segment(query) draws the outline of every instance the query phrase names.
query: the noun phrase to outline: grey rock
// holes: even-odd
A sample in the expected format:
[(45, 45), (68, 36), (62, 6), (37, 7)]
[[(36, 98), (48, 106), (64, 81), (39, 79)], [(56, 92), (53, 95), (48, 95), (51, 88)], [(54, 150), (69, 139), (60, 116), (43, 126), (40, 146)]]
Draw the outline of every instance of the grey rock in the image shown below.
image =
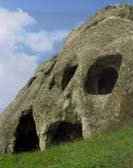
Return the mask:
[(13, 101), (0, 116), (0, 153), (13, 152), (17, 152), (33, 150), (43, 150), (52, 145), (63, 143), (74, 140), (78, 138), (88, 138), (98, 133), (104, 132), (123, 127), (133, 119), (133, 75), (133, 7), (129, 6), (116, 6), (112, 7), (108, 7), (98, 12), (92, 19), (71, 32), (65, 42), (64, 48), (62, 50), (59, 55), (40, 65), (33, 76), (19, 93)]

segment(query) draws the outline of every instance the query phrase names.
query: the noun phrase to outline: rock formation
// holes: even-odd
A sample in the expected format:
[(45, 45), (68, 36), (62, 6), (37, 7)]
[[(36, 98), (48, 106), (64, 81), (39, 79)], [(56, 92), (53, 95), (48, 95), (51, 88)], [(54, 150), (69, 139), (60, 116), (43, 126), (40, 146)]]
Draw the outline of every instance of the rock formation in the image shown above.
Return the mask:
[(0, 122), (0, 152), (17, 152), (35, 150), (44, 150), (49, 146), (75, 140), (78, 138), (88, 138), (95, 134), (121, 127), (128, 123), (132, 119), (133, 113), (132, 108), (133, 110), (133, 7), (129, 6), (110, 6), (98, 12), (92, 19), (71, 32), (65, 42), (64, 47), (58, 56), (54, 57), (50, 60), (40, 65), (33, 76), (18, 94), (15, 99), (6, 109), (1, 115)]

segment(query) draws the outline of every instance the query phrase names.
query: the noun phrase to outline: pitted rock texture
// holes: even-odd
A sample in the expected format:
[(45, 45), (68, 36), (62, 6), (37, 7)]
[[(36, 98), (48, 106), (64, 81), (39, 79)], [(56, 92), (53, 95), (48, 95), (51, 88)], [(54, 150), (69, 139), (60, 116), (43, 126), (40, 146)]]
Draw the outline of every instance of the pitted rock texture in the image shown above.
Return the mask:
[(33, 76), (22, 90), (18, 94), (14, 100), (1, 115), (0, 122), (0, 153), (39, 150), (43, 151), (49, 146), (72, 141), (78, 138), (88, 138), (95, 134), (107, 131), (121, 127), (128, 123), (133, 118), (133, 33), (133, 7), (129, 6), (110, 6), (99, 12), (92, 19), (71, 32), (67, 39), (66, 39), (64, 47), (58, 56), (54, 57), (50, 60), (40, 65)]

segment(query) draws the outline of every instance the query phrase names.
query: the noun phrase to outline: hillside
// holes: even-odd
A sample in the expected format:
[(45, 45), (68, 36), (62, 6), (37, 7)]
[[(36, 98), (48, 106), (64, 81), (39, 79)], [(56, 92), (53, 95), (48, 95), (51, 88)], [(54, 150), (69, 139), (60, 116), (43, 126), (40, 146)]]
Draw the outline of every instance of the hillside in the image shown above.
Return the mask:
[(115, 132), (101, 135), (98, 135), (93, 138), (89, 140), (84, 140), (73, 143), (66, 144), (55, 147), (52, 148), (44, 152), (26, 153), (14, 155), (0, 155), (0, 168), (132, 168), (133, 162), (133, 129), (132, 127), (128, 127)]
[(102, 10), (97, 12), (95, 16), (90, 20), (71, 32), (66, 39), (64, 47), (58, 55), (43, 63), (38, 67), (34, 75), (20, 91), (14, 99), (0, 116), (0, 168), (133, 168), (133, 98), (133, 21), (133, 6), (109, 6)]
[(129, 122), (129, 120), (133, 120), (133, 53), (133, 6), (109, 6), (104, 9), (98, 11), (92, 19), (71, 32), (66, 39), (62, 49), (56, 56), (41, 64), (33, 75), (31, 79), (28, 80), (26, 84), (18, 93), (16, 97), (9, 105), (1, 115), (0, 120), (0, 153), (10, 153), (36, 150), (45, 151), (50, 145), (74, 141), (77, 139), (81, 138), (85, 139), (90, 138), (95, 134), (107, 132), (112, 129), (121, 128)]

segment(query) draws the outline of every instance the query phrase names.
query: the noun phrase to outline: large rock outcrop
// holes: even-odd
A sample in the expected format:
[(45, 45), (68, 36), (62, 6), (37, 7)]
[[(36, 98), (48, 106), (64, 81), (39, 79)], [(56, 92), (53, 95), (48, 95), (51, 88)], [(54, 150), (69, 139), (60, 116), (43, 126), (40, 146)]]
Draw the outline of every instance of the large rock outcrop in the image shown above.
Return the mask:
[(87, 138), (96, 133), (107, 131), (114, 128), (121, 127), (132, 120), (133, 112), (133, 30), (133, 7), (129, 6), (109, 6), (96, 14), (91, 21), (87, 22), (78, 28), (72, 31), (66, 40), (64, 48), (59, 55), (39, 66), (33, 77), (19, 93), (15, 99), (1, 115), (0, 122), (0, 152), (14, 152), (34, 150), (39, 149), (43, 151), (49, 146), (54, 144), (58, 144), (73, 140), (77, 138)]

